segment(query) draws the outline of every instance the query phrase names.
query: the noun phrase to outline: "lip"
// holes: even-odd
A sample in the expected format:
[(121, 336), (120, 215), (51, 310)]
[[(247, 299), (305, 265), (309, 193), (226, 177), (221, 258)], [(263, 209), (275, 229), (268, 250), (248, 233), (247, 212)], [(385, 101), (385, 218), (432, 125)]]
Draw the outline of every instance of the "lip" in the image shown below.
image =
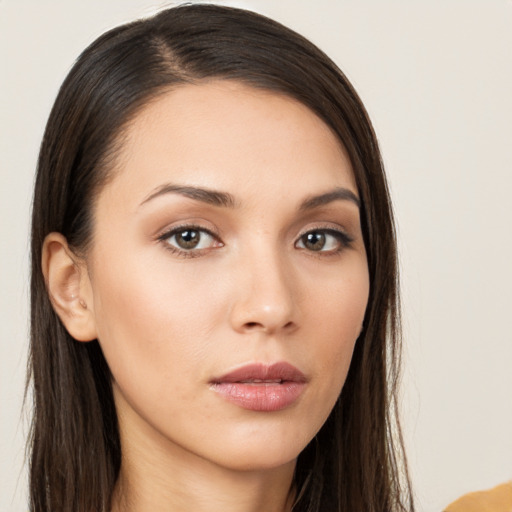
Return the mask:
[(307, 384), (307, 380), (304, 374), (294, 366), (286, 362), (279, 362), (272, 364), (254, 363), (243, 366), (210, 381), (210, 388), (228, 401), (244, 409), (263, 412), (272, 412), (281, 410), (290, 406), (299, 398)]

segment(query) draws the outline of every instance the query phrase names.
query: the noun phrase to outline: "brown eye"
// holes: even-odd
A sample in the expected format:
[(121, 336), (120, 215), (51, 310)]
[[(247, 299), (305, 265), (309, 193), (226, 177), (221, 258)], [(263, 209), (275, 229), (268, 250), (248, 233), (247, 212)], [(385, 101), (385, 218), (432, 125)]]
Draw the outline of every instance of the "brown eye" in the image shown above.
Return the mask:
[(187, 229), (177, 233), (174, 236), (176, 241), (176, 245), (183, 249), (193, 249), (199, 244), (201, 236), (199, 231), (195, 230), (191, 230)]
[(307, 232), (300, 237), (296, 243), (297, 248), (314, 252), (335, 253), (340, 251), (347, 247), (349, 247), (353, 240), (344, 232), (332, 229), (320, 229)]
[(303, 236), (303, 243), (305, 248), (314, 251), (319, 251), (323, 249), (325, 245), (326, 241), (326, 237), (324, 233), (318, 232), (311, 232)]
[(170, 249), (177, 251), (192, 253), (196, 252), (199, 254), (201, 250), (217, 247), (221, 247), (223, 245), (215, 235), (204, 229), (193, 227), (182, 227), (173, 230), (159, 237), (161, 241), (168, 245)]

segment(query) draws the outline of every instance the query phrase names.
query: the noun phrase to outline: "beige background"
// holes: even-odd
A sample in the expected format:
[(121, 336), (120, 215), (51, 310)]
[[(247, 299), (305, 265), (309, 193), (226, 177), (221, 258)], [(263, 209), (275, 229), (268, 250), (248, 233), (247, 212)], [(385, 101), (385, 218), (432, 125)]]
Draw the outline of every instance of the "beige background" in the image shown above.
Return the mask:
[[(406, 350), (402, 403), (405, 432), (419, 509), (434, 512), (464, 492), (512, 479), (512, 257), (512, 140), (512, 2), (508, 0), (419, 0), (385, 1), (373, 0), (250, 0), (226, 2), (266, 13), (309, 37), (337, 62), (358, 89), (375, 123), (391, 183), (400, 233)], [(156, 0), (77, 1), (61, 0), (0, 0), (0, 310), (0, 511), (27, 511), (23, 462), (23, 440), (27, 425), (21, 414), (28, 325), (28, 222), (33, 174), (43, 127), (57, 89), (78, 53), (99, 34), (116, 24), (155, 12), (163, 4)]]

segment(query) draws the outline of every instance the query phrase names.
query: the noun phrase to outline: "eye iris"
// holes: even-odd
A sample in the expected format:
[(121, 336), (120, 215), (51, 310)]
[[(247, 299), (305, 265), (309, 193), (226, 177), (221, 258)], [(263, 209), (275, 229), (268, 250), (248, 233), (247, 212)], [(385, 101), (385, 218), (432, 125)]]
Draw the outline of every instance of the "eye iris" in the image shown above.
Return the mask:
[(318, 232), (311, 232), (306, 235), (304, 241), (304, 246), (308, 249), (315, 251), (318, 251), (324, 248), (326, 242), (325, 238), (325, 234)]
[(196, 230), (185, 230), (176, 234), (176, 242), (181, 248), (186, 249), (190, 249), (195, 247), (198, 245), (200, 238), (200, 233)]

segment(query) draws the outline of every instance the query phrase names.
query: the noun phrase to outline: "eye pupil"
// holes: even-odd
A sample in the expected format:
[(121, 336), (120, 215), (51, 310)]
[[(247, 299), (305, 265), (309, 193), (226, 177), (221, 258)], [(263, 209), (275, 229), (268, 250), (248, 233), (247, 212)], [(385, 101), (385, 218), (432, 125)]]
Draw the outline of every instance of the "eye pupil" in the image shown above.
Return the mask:
[(181, 248), (186, 249), (190, 249), (196, 247), (198, 244), (200, 239), (200, 235), (199, 231), (187, 229), (180, 232), (176, 234), (176, 242)]
[(324, 247), (326, 242), (325, 238), (325, 234), (318, 232), (311, 232), (306, 235), (304, 241), (304, 246), (308, 249), (315, 251), (319, 251)]

